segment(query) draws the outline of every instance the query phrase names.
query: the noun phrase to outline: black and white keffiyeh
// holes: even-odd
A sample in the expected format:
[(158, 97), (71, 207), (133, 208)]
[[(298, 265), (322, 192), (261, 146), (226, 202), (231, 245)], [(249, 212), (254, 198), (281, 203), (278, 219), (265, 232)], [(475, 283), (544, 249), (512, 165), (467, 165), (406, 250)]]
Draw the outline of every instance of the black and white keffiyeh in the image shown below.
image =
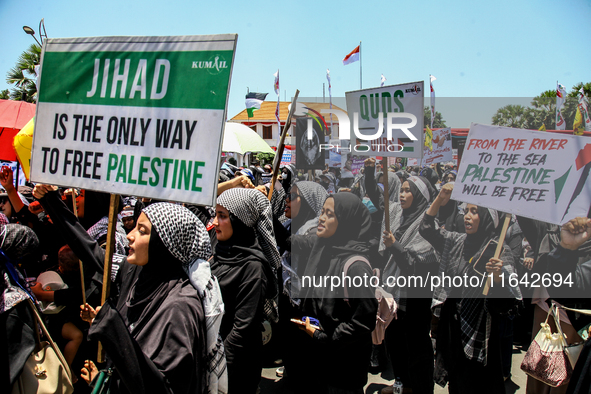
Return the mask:
[(281, 261), (274, 234), (272, 219), (272, 208), (268, 199), (260, 191), (252, 189), (237, 188), (233, 188), (222, 193), (217, 199), (217, 204), (221, 205), (234, 215), (247, 226), (253, 228), (259, 243), (272, 271), (272, 277), (267, 279), (269, 284), (273, 287), (275, 298), (266, 300), (264, 309), (266, 318), (274, 322), (278, 322), (277, 293), (277, 271), (281, 265)]
[[(390, 171), (387, 171), (388, 183), (388, 188), (389, 200), (392, 204), (392, 202), (399, 202), (401, 183), (400, 178)], [(379, 180), (381, 175), (382, 177), (384, 172), (378, 172), (376, 175), (376, 180)]]
[(226, 361), (223, 342), (219, 333), (224, 310), (224, 306), (218, 281), (211, 273), (210, 265), (207, 260), (211, 255), (210, 239), (205, 227), (198, 217), (185, 207), (170, 203), (157, 203), (144, 208), (143, 212), (148, 218), (160, 237), (162, 242), (172, 255), (180, 261), (192, 284), (198, 292), (201, 298), (205, 314), (207, 357), (206, 379), (207, 385), (207, 393), (227, 393), (228, 389)]
[(285, 208), (286, 203), (285, 202), (286, 193), (283, 188), (273, 190), (271, 201), (273, 216), (279, 219), (284, 214)]
[[(399, 202), (391, 203), (389, 208), (390, 216), (390, 230), (397, 240), (409, 253), (412, 259), (404, 264), (411, 266), (417, 264), (428, 265), (437, 263), (439, 257), (437, 253), (430, 243), (423, 238), (419, 233), (419, 228), (428, 205), (434, 192), (426, 180), (419, 177), (411, 177), (407, 180), (413, 197), (413, 201), (410, 207), (404, 210)], [(408, 295), (408, 287), (394, 287), (386, 286), (386, 290), (393, 295), (401, 310), (406, 310), (406, 299)], [(383, 278), (385, 283), (389, 277), (397, 277), (401, 275), (400, 262), (395, 261), (392, 255), (384, 269)], [(382, 252), (386, 248), (382, 237), (380, 240), (379, 251)], [(385, 230), (385, 214), (382, 223), (382, 234)]]
[[(440, 317), (441, 308), (450, 295), (454, 298), (461, 298), (459, 305), (459, 315), (463, 350), (466, 357), (486, 365), (487, 361), (488, 343), (491, 334), (491, 315), (488, 309), (488, 303), (480, 287), (468, 287), (455, 288), (449, 283), (444, 282), (433, 290), (432, 309), (435, 316)], [(495, 232), (499, 223), (499, 215), (495, 210), (478, 207), (480, 222), (479, 228), (476, 234), (468, 235), (464, 233), (450, 232), (443, 229), (438, 230), (445, 240), (440, 260), (439, 274), (461, 276), (470, 271), (473, 263), (469, 260), (474, 256), (479, 256), (491, 239), (497, 239)], [(508, 246), (504, 245), (500, 257), (503, 262), (502, 271), (506, 278), (515, 273), (512, 251)], [(510, 296), (520, 301), (522, 297), (519, 287), (510, 285), (505, 287), (509, 292)]]
[(188, 209), (179, 205), (170, 203), (157, 203), (144, 208), (143, 212), (148, 218), (160, 236), (164, 244), (174, 257), (182, 262), (184, 268), (198, 259), (207, 260), (211, 255), (211, 247), (208, 233), (198, 217)]
[(321, 212), (324, 203), (328, 195), (327, 191), (322, 186), (315, 182), (307, 181), (299, 181), (296, 185), (302, 197), (306, 202), (312, 209), (317, 216), (319, 216)]
[[(315, 182), (305, 181), (300, 181), (292, 187), (291, 192), (294, 192), (297, 188), (302, 200), (298, 217), (292, 218), (291, 227), (292, 234), (301, 235), (310, 234), (316, 231), (318, 224), (318, 219), (325, 201), (329, 194), (322, 186)], [(300, 299), (293, 294), (300, 294), (301, 288), (300, 277), (297, 275), (299, 263), (299, 257), (297, 254), (293, 255), (290, 251), (286, 251), (281, 258), (283, 268), (282, 272), (283, 290), (290, 298), (294, 304), (299, 305)]]
[[(116, 248), (115, 253), (121, 255), (125, 255), (127, 254), (125, 249), (128, 247), (128, 242), (124, 228), (121, 221), (117, 219), (115, 239), (116, 243)], [(95, 241), (97, 241), (103, 236), (107, 234), (108, 230), (108, 218), (106, 215), (86, 231)]]

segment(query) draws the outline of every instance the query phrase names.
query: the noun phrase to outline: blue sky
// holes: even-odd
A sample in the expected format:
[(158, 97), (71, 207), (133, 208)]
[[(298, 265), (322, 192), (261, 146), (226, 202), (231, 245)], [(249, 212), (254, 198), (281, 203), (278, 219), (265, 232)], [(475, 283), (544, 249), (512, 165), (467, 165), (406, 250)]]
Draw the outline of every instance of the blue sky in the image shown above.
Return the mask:
[(333, 97), (344, 97), (346, 91), (359, 90), (359, 62), (343, 67), (341, 59), (362, 41), (363, 88), (379, 86), (381, 73), (385, 75), (388, 85), (423, 80), (428, 83), (429, 73), (437, 77), (434, 86), (438, 97), (533, 97), (545, 90), (554, 89), (557, 80), (569, 89), (576, 83), (591, 81), (591, 52), (588, 47), (591, 34), (591, 0), (555, 1), (409, 1), (368, 2), (354, 1), (327, 2), (302, 0), (298, 2), (268, 1), (247, 2), (229, 1), (124, 1), (0, 0), (0, 90), (6, 89), (5, 75), (15, 63), (20, 53), (35, 41), (21, 29), (25, 24), (37, 31), (39, 22), (44, 17), (48, 37), (76, 37), (122, 35), (189, 35), (238, 33), (238, 40), (229, 101), (228, 118), (243, 110), (246, 90), (269, 93), (267, 100), (276, 101), (273, 89), (273, 73), (280, 69), (281, 99), (292, 97), (297, 88), (304, 97), (322, 97), (327, 67), (331, 70)]

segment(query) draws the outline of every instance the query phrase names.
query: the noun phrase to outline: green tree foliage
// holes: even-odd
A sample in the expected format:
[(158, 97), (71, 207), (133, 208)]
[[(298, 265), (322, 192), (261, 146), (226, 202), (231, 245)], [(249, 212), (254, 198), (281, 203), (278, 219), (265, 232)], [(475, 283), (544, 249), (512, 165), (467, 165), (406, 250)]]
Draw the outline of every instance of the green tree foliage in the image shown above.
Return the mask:
[[(442, 117), (442, 114), (436, 110), (433, 124), (433, 128), (445, 128), (447, 127), (445, 121)], [(427, 105), (424, 108), (424, 127), (430, 126), (430, 122), (431, 114), (430, 109)]]
[(7, 89), (0, 91), (0, 99), (4, 99), (6, 100), (10, 98), (9, 90)]
[(35, 103), (37, 98), (36, 76), (35, 68), (40, 62), (41, 47), (36, 44), (32, 44), (29, 48), (20, 55), (18, 60), (14, 67), (9, 70), (6, 77), (7, 84), (15, 85), (10, 92), (10, 99), (15, 100), (21, 100), (33, 103)]
[(256, 155), (256, 159), (261, 163), (261, 165), (272, 163), (274, 159), (275, 155), (274, 153), (259, 153)]
[[(543, 124), (547, 130), (552, 130), (556, 129), (556, 90), (548, 90), (543, 92), (538, 96), (534, 97), (531, 103), (531, 107), (526, 107), (519, 105), (508, 105), (497, 110), (496, 114), (492, 117), (492, 124), (501, 126), (528, 129), (539, 129)], [(585, 94), (588, 98), (591, 96), (591, 82), (586, 84), (580, 83), (572, 87), (572, 89), (567, 95), (562, 112), (566, 122), (566, 129), (572, 129), (577, 107), (579, 90), (583, 87)]]
[(530, 109), (521, 105), (515, 105), (511, 104), (497, 110), (496, 114), (492, 117), (492, 125), (498, 125), (507, 127), (518, 128), (526, 128), (531, 123), (532, 119), (532, 114)]

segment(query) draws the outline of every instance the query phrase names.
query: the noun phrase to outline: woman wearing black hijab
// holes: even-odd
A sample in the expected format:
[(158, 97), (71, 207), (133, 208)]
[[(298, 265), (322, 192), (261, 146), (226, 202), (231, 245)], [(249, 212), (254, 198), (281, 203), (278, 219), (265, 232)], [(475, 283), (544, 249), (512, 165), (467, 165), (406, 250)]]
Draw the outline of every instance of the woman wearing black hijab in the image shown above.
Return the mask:
[(434, 387), (432, 378), (433, 372), (433, 354), (431, 340), (429, 333), (431, 320), (431, 293), (428, 288), (418, 286), (395, 287), (388, 283), (388, 278), (401, 277), (420, 277), (427, 281), (428, 276), (436, 274), (438, 266), (438, 256), (432, 246), (421, 237), (418, 230), (425, 212), (435, 192), (431, 184), (423, 177), (411, 176), (403, 184), (400, 190), (400, 202), (390, 204), (390, 232), (384, 231), (386, 226), (382, 225), (383, 237), (379, 247), (387, 261), (383, 277), (388, 289), (399, 304), (396, 320), (392, 321), (386, 330), (386, 344), (395, 376), (401, 379), (405, 387), (411, 388), (414, 393), (432, 393)]
[(437, 185), (440, 179), (438, 174), (436, 170), (430, 167), (426, 167), (421, 170), (421, 171), (419, 175), (420, 176), (428, 180), (434, 188), (437, 188)]
[(280, 263), (280, 259), (273, 233), (271, 205), (267, 198), (259, 190), (235, 188), (224, 192), (218, 197), (214, 222), (218, 242), (216, 246), (212, 271), (219, 281), (225, 305), (225, 313), (222, 320), (221, 333), (225, 346), (228, 368), (229, 393), (256, 393), (261, 376), (263, 345), (261, 331), (263, 319), (277, 322), (277, 292), (276, 273)]
[(17, 381), (29, 357), (35, 348), (35, 337), (36, 323), (27, 301), (31, 296), (24, 278), (17, 267), (22, 258), (31, 253), (38, 247), (39, 243), (37, 236), (29, 227), (17, 224), (1, 224), (0, 229), (0, 379), (0, 391), (6, 393), (11, 392), (13, 384)]
[[(439, 225), (449, 231), (462, 233), (465, 232), (463, 218), (463, 213), (460, 209), (460, 204), (455, 200), (450, 199), (446, 204), (441, 206), (437, 214), (436, 220)], [(457, 172), (454, 170), (448, 170), (443, 174), (441, 186), (451, 182), (453, 184), (457, 176)]]
[(497, 211), (470, 204), (466, 207), (464, 219), (466, 234), (451, 232), (435, 227), (435, 217), (439, 208), (450, 198), (453, 185), (449, 184), (444, 186), (424, 217), (419, 233), (434, 246), (441, 256), (440, 261), (439, 274), (454, 277), (467, 277), (467, 284), (456, 287), (444, 282), (434, 289), (432, 305), (433, 314), (440, 319), (436, 330), (437, 344), (437, 357), (435, 377), (439, 384), (445, 384), (448, 380), (450, 393), (505, 393), (498, 330), (499, 317), (507, 315), (521, 298), (519, 287), (501, 286), (493, 286), (490, 290), (488, 297), (484, 297), (480, 285), (471, 286), (473, 277), (477, 285), (481, 283), (482, 275), (476, 273), (473, 267), (478, 266), (484, 267), (487, 275), (492, 273), (496, 284), (502, 272), (506, 277), (514, 273), (512, 251), (505, 244), (499, 259), (483, 257), (487, 261), (477, 262), (484, 250), (488, 251), (487, 244), (496, 238), (499, 219)]
[[(371, 214), (373, 234), (376, 239), (380, 237), (379, 231), (380, 225), (383, 221), (385, 205), (384, 200), (384, 172), (379, 171), (375, 174), (375, 166), (376, 162), (374, 158), (370, 158), (365, 160), (364, 175), (364, 189), (373, 204), (378, 209)], [(398, 202), (401, 183), (399, 178), (393, 172), (386, 171), (388, 182), (388, 192), (390, 204)], [(366, 195), (364, 194), (359, 198), (363, 199)]]
[(279, 297), (279, 307), (281, 311), (279, 329), (279, 334), (281, 341), (281, 352), (285, 369), (289, 370), (289, 377), (294, 381), (299, 381), (301, 376), (306, 376), (308, 370), (300, 367), (305, 364), (307, 357), (302, 351), (302, 347), (308, 342), (306, 337), (302, 339), (306, 342), (298, 342), (299, 335), (298, 328), (291, 322), (291, 318), (301, 318), (301, 284), (300, 279), (309, 257), (311, 250), (300, 250), (295, 254), (291, 254), (291, 236), (316, 234), (318, 221), (324, 202), (328, 196), (327, 192), (319, 183), (308, 181), (300, 181), (292, 186), (286, 200), (285, 216), (290, 220), (283, 223), (283, 226), (275, 226), (275, 232), (282, 253), (281, 260), (282, 267), (280, 279), (281, 283), (280, 287), (282, 291)]
[[(345, 299), (345, 287), (341, 286), (331, 289), (330, 283), (325, 286), (306, 285), (303, 281), (302, 292), (304, 296), (303, 311), (306, 315), (317, 318), (322, 329), (315, 329), (307, 322), (303, 327), (312, 340), (314, 365), (319, 379), (325, 378), (330, 392), (361, 393), (366, 382), (371, 352), (371, 334), (376, 322), (377, 303), (372, 286), (347, 286), (348, 303)], [(292, 254), (295, 246), (304, 243), (312, 245), (311, 257), (305, 269), (303, 280), (307, 277), (316, 282), (323, 276), (342, 277), (346, 263), (351, 263), (346, 274), (352, 278), (372, 277), (372, 272), (368, 262), (363, 260), (368, 253), (368, 241), (371, 221), (368, 210), (357, 197), (350, 193), (344, 192), (328, 197), (323, 206), (319, 220), (317, 234), (310, 236), (292, 236)], [(321, 393), (321, 387), (316, 386), (313, 391)]]
[[(211, 255), (209, 237), (203, 225), (195, 215), (185, 208), (172, 203), (157, 203), (144, 208), (135, 228), (128, 236), (130, 243), (129, 255), (118, 265), (113, 267), (113, 276), (120, 289), (118, 300), (110, 299), (101, 307), (94, 309), (86, 303), (82, 312), (82, 318), (90, 323), (89, 338), (98, 340), (103, 344), (109, 363), (116, 368), (110, 392), (130, 393), (137, 392), (181, 393), (198, 393), (227, 388), (221, 339), (216, 348), (217, 334), (210, 331), (210, 319), (206, 323), (205, 308), (211, 313), (207, 299), (219, 297), (216, 291), (217, 285), (205, 260)], [(102, 266), (104, 251), (83, 229), (72, 213), (67, 209), (51, 186), (38, 184), (33, 192), (67, 240), (73, 251), (87, 264)], [(83, 377), (90, 379), (96, 370), (91, 362), (86, 362)]]

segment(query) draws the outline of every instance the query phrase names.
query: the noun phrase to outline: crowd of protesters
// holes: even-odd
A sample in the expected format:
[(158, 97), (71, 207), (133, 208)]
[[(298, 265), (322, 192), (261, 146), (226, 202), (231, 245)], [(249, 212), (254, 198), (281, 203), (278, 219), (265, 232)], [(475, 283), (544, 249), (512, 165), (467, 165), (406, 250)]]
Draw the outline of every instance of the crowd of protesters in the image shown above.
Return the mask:
[[(0, 195), (0, 287), (0, 343), (2, 362), (0, 388), (9, 393), (34, 345), (35, 320), (23, 301), (34, 298), (69, 365), (77, 392), (91, 392), (100, 369), (112, 368), (111, 393), (257, 393), (266, 357), (277, 363), (277, 373), (297, 392), (332, 393), (363, 393), (370, 372), (390, 370), (407, 393), (433, 393), (435, 384), (448, 385), (450, 393), (505, 393), (505, 381), (511, 377), (511, 356), (514, 343), (526, 349), (554, 304), (577, 309), (589, 309), (591, 280), (591, 219), (577, 217), (561, 227), (513, 215), (499, 258), (487, 254), (501, 233), (503, 213), (450, 199), (457, 173), (452, 163), (421, 167), (396, 164), (386, 168), (370, 157), (355, 174), (349, 160), (342, 168), (302, 171), (291, 165), (283, 167), (274, 185), (271, 165), (243, 168), (224, 162), (219, 173), (217, 206), (207, 207), (123, 195), (118, 202), (110, 297), (100, 306), (111, 200), (109, 194), (40, 184), (15, 189), (11, 169), (2, 167), (0, 183), (5, 191)], [(591, 341), (586, 342), (568, 384), (554, 388), (528, 376), (527, 393), (591, 393)], [(462, 277), (478, 269), (495, 281), (488, 296), (482, 295), (482, 288), (442, 282), (435, 286), (395, 286), (387, 278), (412, 277), (424, 280), (440, 274)], [(573, 284), (567, 294), (563, 288), (529, 286), (523, 283), (499, 286), (502, 275), (536, 273), (571, 274)], [(578, 343), (589, 329), (591, 317), (560, 308), (560, 324), (569, 344)], [(343, 276), (376, 278), (390, 300), (379, 299), (374, 286), (310, 285), (309, 278), (338, 278)], [(95, 351), (99, 340), (106, 352), (106, 363), (98, 364)]]

